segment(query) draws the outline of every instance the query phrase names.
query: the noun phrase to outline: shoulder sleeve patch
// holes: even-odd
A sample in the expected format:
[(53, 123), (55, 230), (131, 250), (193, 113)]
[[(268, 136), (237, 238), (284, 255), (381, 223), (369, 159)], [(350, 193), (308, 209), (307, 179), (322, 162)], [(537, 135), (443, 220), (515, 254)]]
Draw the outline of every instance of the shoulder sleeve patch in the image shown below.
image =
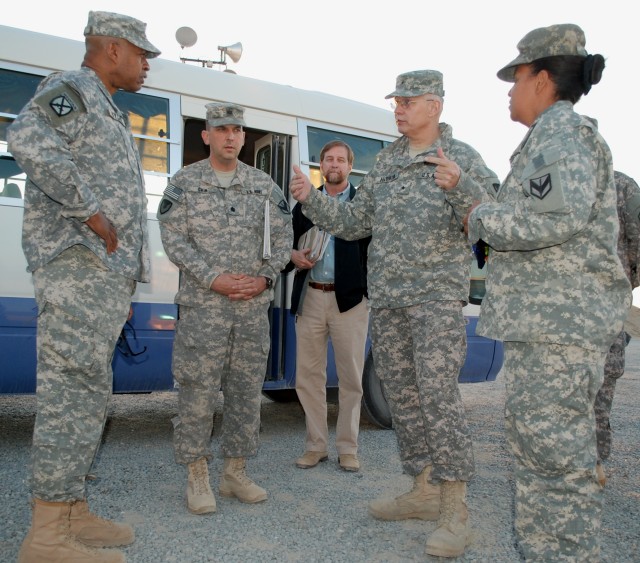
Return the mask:
[(66, 84), (62, 83), (37, 95), (34, 99), (34, 103), (40, 107), (48, 117), (53, 124), (63, 124), (74, 119), (87, 112), (83, 101), (79, 94)]
[(164, 215), (170, 211), (173, 206), (173, 202), (169, 199), (165, 198), (163, 198), (160, 203), (159, 205), (158, 212), (158, 216)]
[(289, 206), (287, 202), (283, 197), (278, 204), (278, 207), (284, 215), (290, 215), (291, 213)]
[(164, 191), (163, 195), (167, 198), (179, 203), (184, 199), (184, 190), (170, 183)]
[(157, 218), (162, 220), (166, 218), (171, 210), (175, 208), (175, 204), (181, 203), (185, 197), (184, 190), (170, 183), (163, 192), (163, 199), (160, 201), (157, 213)]

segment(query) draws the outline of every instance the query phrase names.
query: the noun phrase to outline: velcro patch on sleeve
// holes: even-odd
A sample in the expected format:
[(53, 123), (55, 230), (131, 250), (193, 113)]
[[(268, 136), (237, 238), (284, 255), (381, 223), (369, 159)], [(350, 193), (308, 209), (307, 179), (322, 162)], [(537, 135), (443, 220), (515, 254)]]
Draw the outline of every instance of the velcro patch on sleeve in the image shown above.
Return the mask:
[(286, 200), (287, 199), (282, 198), (278, 204), (278, 207), (283, 215), (290, 215), (291, 213), (289, 206)]
[(170, 210), (173, 206), (173, 202), (170, 199), (164, 198), (160, 202), (158, 210), (158, 215), (163, 215), (170, 211)]
[(159, 219), (163, 219), (175, 207), (174, 204), (181, 203), (185, 197), (184, 190), (170, 183), (167, 186), (163, 193), (163, 197), (158, 207), (157, 216)]
[(86, 113), (86, 109), (83, 101), (77, 92), (66, 84), (62, 83), (51, 89), (45, 91), (37, 96), (34, 101), (44, 112), (54, 125), (61, 124), (71, 121)]
[(525, 170), (521, 186), (530, 203), (532, 210), (539, 213), (552, 212), (566, 212), (566, 205), (564, 192), (566, 188), (563, 184), (563, 177), (561, 171), (563, 157), (559, 150), (549, 150), (534, 157)]
[(164, 196), (171, 199), (179, 204), (184, 198), (184, 190), (172, 184), (168, 184), (166, 188), (163, 193)]

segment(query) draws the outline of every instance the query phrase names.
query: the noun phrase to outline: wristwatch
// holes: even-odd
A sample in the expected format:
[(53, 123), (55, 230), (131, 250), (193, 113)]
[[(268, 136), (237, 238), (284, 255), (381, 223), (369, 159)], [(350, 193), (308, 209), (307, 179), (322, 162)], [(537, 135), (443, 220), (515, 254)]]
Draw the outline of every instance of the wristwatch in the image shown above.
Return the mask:
[(273, 286), (273, 282), (271, 278), (266, 276), (262, 276), (265, 278), (266, 282), (266, 289), (271, 289)]

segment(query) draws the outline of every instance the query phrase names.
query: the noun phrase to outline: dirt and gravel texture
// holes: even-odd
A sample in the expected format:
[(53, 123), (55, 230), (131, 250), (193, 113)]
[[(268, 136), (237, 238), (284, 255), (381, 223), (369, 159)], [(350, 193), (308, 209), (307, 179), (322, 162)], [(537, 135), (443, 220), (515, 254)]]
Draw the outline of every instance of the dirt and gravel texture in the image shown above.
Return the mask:
[[(394, 431), (379, 429), (363, 419), (360, 444), (361, 473), (345, 473), (338, 468), (336, 451), (332, 444), (329, 461), (307, 471), (296, 468), (293, 461), (303, 451), (304, 417), (299, 404), (263, 401), (260, 454), (248, 462), (249, 475), (270, 492), (268, 502), (249, 506), (217, 495), (218, 512), (207, 516), (190, 515), (185, 506), (186, 470), (174, 462), (171, 441), (171, 419), (177, 412), (176, 393), (114, 396), (103, 446), (94, 468), (98, 479), (88, 485), (91, 508), (100, 515), (123, 520), (135, 526), (136, 542), (124, 550), (128, 561), (141, 563), (232, 562), (405, 562), (439, 560), (424, 555), (424, 541), (436, 523), (418, 521), (378, 522), (367, 515), (367, 501), (378, 496), (399, 494), (410, 488), (412, 479), (401, 473)], [(499, 375), (497, 382), (461, 385), (473, 438), (478, 473), (469, 486), (468, 499), (475, 539), (458, 561), (509, 562), (520, 561), (513, 533), (513, 490), (511, 458), (504, 440), (503, 423), (504, 385)], [(640, 561), (640, 340), (634, 339), (627, 349), (627, 371), (618, 384), (612, 420), (615, 431), (613, 454), (607, 466), (608, 478), (602, 533), (602, 561), (613, 563)], [(14, 562), (31, 519), (26, 481), (35, 405), (34, 396), (0, 396), (0, 562)], [(211, 463), (212, 487), (217, 490), (222, 461), (218, 456)], [(329, 415), (330, 429), (335, 429), (337, 409), (331, 405)], [(218, 454), (217, 437), (214, 433), (214, 453)]]

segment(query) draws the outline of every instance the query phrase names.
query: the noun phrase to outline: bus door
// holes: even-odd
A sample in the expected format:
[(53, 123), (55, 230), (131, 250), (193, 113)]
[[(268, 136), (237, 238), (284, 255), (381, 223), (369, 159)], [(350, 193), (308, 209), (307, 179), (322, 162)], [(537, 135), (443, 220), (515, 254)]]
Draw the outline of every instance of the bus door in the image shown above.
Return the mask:
[[(288, 300), (287, 295), (288, 287), (286, 274), (281, 274), (275, 286), (275, 296), (269, 311), (269, 318), (271, 330), (271, 345), (264, 390), (269, 397), (271, 391), (288, 386), (287, 381), (292, 380), (294, 376), (295, 352), (294, 328), (287, 307)], [(289, 178), (291, 137), (287, 135), (267, 134), (254, 142), (254, 166), (271, 176), (274, 181), (282, 190), (287, 201), (289, 200)]]

